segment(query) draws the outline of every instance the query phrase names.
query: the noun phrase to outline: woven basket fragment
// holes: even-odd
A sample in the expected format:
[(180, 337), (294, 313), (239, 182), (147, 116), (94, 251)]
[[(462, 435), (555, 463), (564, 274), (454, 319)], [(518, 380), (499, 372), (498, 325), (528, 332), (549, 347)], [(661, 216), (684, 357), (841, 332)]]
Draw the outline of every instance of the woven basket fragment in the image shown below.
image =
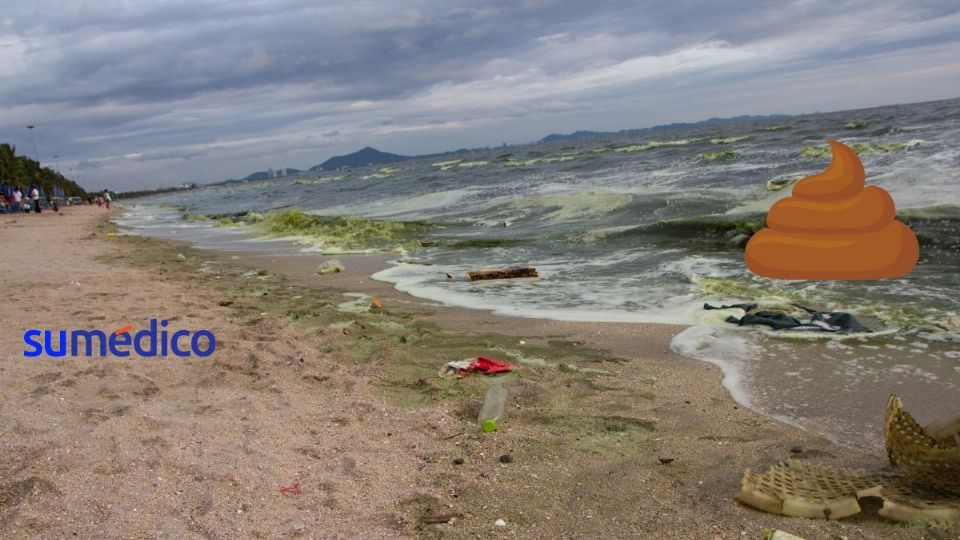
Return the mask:
[(901, 400), (895, 396), (890, 396), (885, 419), (886, 449), (895, 473), (825, 466), (792, 460), (772, 467), (760, 475), (745, 471), (738, 498), (747, 505), (772, 513), (798, 517), (838, 519), (860, 512), (858, 498), (879, 497), (884, 500), (879, 515), (897, 521), (960, 522), (960, 451), (953, 436), (934, 440), (903, 408)]

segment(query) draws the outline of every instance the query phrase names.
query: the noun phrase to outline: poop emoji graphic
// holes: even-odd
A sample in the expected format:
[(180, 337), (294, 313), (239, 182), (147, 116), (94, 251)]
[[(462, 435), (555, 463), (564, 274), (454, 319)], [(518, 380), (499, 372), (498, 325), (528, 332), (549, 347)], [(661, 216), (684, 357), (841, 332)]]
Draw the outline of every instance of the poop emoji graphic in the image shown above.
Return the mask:
[(868, 280), (898, 277), (907, 274), (917, 263), (919, 256), (918, 240), (905, 224), (895, 220), (895, 204), (887, 191), (875, 186), (865, 187), (865, 174), (863, 166), (855, 152), (837, 141), (828, 141), (833, 153), (832, 164), (822, 173), (802, 179), (795, 186), (790, 197), (780, 200), (771, 207), (767, 217), (767, 228), (761, 230), (750, 239), (745, 254), (747, 267), (754, 273), (768, 277), (784, 279), (845, 280)]

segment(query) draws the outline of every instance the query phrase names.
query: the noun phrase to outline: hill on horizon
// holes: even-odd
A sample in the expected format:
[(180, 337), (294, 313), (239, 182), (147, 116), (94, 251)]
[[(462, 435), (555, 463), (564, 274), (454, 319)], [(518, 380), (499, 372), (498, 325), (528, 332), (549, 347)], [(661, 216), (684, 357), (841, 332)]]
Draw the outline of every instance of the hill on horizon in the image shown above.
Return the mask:
[[(247, 181), (267, 179), (270, 177), (268, 171), (260, 171), (253, 173), (242, 179), (242, 181)], [(304, 172), (300, 170), (295, 168), (287, 167), (287, 176), (293, 176), (302, 172)]]
[[(744, 115), (727, 118), (712, 118), (695, 122), (686, 122), (656, 125), (651, 127), (626, 129), (618, 131), (603, 131), (579, 130), (569, 133), (556, 133), (548, 135), (532, 143), (520, 143), (508, 146), (522, 146), (528, 144), (542, 144), (563, 141), (570, 141), (612, 136), (646, 134), (685, 128), (727, 124), (746, 121), (779, 119), (793, 116), (785, 114), (772, 114), (770, 115)], [(463, 149), (410, 156), (395, 154), (381, 151), (369, 146), (368, 146), (349, 154), (334, 156), (319, 164), (309, 168), (308, 172), (330, 171), (345, 167), (360, 167), (374, 165), (384, 165), (408, 160), (441, 157), (479, 150), (490, 150), (489, 147), (474, 149)], [(215, 183), (218, 184), (267, 179), (269, 175), (264, 171), (259, 171), (239, 180), (233, 179)], [(305, 171), (287, 167), (288, 174), (292, 176)]]
[(310, 168), (309, 171), (330, 170), (334, 170), (344, 167), (360, 167), (370, 165), (379, 165), (393, 163), (413, 159), (413, 157), (383, 152), (369, 146), (366, 146), (360, 150), (349, 154), (332, 157), (320, 164)]
[(627, 135), (647, 133), (685, 128), (727, 124), (755, 120), (767, 120), (785, 118), (791, 116), (783, 114), (775, 114), (771, 115), (744, 115), (727, 118), (719, 118), (715, 117), (697, 122), (684, 122), (658, 125), (645, 128), (634, 128), (608, 132), (584, 130), (579, 130), (565, 134), (551, 134), (541, 139), (536, 143), (547, 143), (563, 141), (581, 140), (609, 136)]

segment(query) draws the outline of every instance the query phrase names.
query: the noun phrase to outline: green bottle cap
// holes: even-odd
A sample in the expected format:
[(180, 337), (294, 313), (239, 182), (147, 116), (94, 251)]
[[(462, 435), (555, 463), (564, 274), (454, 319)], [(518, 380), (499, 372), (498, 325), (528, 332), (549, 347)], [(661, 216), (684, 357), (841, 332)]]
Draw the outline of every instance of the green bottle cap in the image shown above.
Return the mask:
[(497, 430), (497, 424), (496, 420), (491, 419), (483, 420), (482, 426), (483, 432), (488, 433), (493, 432)]

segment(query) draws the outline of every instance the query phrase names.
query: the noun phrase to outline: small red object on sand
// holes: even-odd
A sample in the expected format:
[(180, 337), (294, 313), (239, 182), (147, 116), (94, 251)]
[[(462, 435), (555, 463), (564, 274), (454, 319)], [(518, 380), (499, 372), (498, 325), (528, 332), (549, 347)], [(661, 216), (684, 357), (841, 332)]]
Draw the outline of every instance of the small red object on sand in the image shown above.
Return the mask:
[(512, 366), (502, 361), (485, 357), (479, 357), (468, 366), (467, 371), (477, 371), (489, 375), (491, 374), (504, 373), (512, 371)]
[(487, 375), (506, 373), (518, 368), (518, 366), (514, 366), (499, 360), (483, 357), (479, 357), (473, 360), (452, 361), (445, 364), (440, 371), (440, 376), (445, 377), (455, 373), (458, 378), (462, 378), (473, 372), (477, 372)]
[(284, 487), (280, 489), (280, 493), (284, 495), (291, 494), (300, 495), (303, 493), (299, 485), (299, 482), (296, 482), (290, 486)]

